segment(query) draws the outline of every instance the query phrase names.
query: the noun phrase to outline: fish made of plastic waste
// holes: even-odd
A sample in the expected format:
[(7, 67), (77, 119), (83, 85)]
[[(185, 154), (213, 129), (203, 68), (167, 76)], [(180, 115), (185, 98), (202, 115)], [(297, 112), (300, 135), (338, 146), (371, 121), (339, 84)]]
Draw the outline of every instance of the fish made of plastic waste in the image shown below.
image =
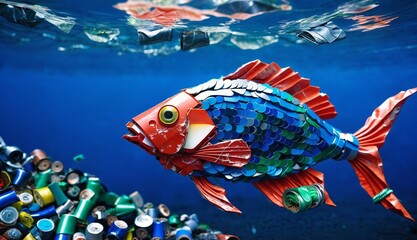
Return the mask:
[(409, 219), (414, 220), (387, 185), (383, 172), (381, 158), (378, 152), (407, 98), (416, 92), (417, 88), (403, 91), (388, 99), (374, 111), (363, 127), (354, 134), (344, 133), (329, 124), (325, 120), (335, 117), (336, 112), (327, 95), (320, 92), (319, 87), (311, 86), (309, 80), (301, 77), (289, 67), (281, 68), (275, 63), (267, 64), (257, 60), (243, 65), (235, 72), (219, 79), (214, 79), (194, 87), (186, 89), (132, 119), (127, 125), (129, 132), (124, 138), (137, 145), (156, 157), (165, 168), (191, 177), (203, 197), (219, 208), (231, 212), (241, 213), (227, 198), (224, 189), (208, 181), (208, 177), (222, 178), (235, 182), (250, 182), (272, 202), (296, 212), (302, 208), (312, 208), (323, 202), (329, 205), (334, 205), (324, 187), (323, 174), (313, 169), (314, 165), (326, 159), (347, 160), (354, 169), (362, 186), (377, 203)]

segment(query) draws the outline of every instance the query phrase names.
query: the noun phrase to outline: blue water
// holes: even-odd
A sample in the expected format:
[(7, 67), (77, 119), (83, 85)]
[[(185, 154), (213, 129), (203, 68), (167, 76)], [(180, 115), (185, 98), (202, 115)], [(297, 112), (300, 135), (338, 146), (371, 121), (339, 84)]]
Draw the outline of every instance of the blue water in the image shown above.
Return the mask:
[[(347, 239), (417, 239), (416, 225), (372, 203), (365, 191), (360, 186), (356, 176), (348, 163), (331, 161), (322, 162), (315, 168), (325, 173), (325, 186), (338, 208), (321, 207), (296, 216), (270, 203), (250, 184), (236, 184), (212, 180), (226, 188), (229, 199), (245, 213), (239, 216), (221, 212), (203, 200), (190, 179), (166, 170), (150, 155), (122, 138), (126, 131), (125, 125), (131, 118), (183, 89), (233, 72), (244, 63), (257, 59), (267, 62), (277, 62), (281, 67), (290, 66), (329, 95), (338, 112), (338, 116), (328, 122), (345, 132), (353, 132), (360, 128), (373, 110), (387, 98), (402, 90), (417, 86), (417, 1), (378, 1), (378, 7), (362, 14), (397, 16), (388, 26), (370, 31), (346, 31), (347, 38), (330, 44), (318, 46), (307, 42), (299, 44), (284, 40), (255, 50), (244, 50), (227, 44), (202, 47), (191, 52), (177, 51), (168, 55), (148, 56), (142, 53), (121, 53), (119, 48), (87, 41), (77, 25), (69, 36), (47, 25), (27, 30), (25, 37), (32, 40), (20, 40), (6, 35), (4, 31), (24, 34), (24, 28), (0, 19), (0, 30), (4, 30), (0, 39), (0, 134), (9, 145), (16, 145), (29, 154), (35, 148), (43, 149), (53, 160), (61, 160), (65, 166), (95, 174), (111, 190), (120, 194), (138, 190), (147, 202), (162, 203), (206, 215), (205, 220), (220, 229), (239, 236), (243, 239), (316, 239), (324, 237)], [(405, 104), (381, 151), (387, 182), (413, 216), (417, 218), (417, 152), (417, 127), (417, 96), (413, 96)], [(104, 21), (120, 27), (126, 14), (111, 7), (117, 0), (82, 2), (69, 1), (41, 1), (37, 3), (57, 10), (62, 15), (76, 16), (79, 21)], [(332, 11), (345, 1), (302, 4), (294, 0), (294, 17), (290, 12), (263, 15), (235, 27), (256, 36), (251, 26), (275, 26), (283, 22)], [(66, 36), (66, 41), (38, 38), (42, 31), (53, 31), (58, 37)], [(89, 48), (61, 51), (58, 47), (81, 41)], [(354, 23), (339, 17), (333, 21), (346, 29)], [(82, 162), (72, 161), (73, 157), (81, 153), (86, 157)], [(129, 36), (136, 37), (134, 30)]]

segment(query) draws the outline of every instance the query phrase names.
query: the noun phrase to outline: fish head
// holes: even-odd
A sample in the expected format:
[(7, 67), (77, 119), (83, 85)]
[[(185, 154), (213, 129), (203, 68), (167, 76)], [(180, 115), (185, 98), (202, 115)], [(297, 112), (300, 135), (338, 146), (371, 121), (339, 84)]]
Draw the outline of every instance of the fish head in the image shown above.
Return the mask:
[(126, 125), (129, 132), (123, 136), (127, 140), (137, 145), (158, 158), (164, 158), (178, 153), (182, 148), (187, 137), (188, 129), (187, 115), (190, 109), (199, 107), (200, 103), (196, 99), (185, 92), (180, 92), (180, 93), (162, 102), (142, 113), (134, 117), (130, 123), (129, 121)]

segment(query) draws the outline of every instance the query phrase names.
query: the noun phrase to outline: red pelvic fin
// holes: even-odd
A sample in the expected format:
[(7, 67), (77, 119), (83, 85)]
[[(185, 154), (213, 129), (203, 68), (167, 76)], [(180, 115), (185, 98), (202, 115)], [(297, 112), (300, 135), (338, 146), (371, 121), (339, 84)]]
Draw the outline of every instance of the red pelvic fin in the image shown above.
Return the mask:
[[(242, 66), (232, 74), (227, 75), (224, 79), (228, 79), (232, 80), (237, 79), (242, 79), (251, 80), (260, 83), (265, 83), (291, 94), (295, 97), (299, 99), (301, 103), (304, 103), (312, 109), (317, 115), (323, 119), (329, 119), (335, 117), (337, 113), (334, 106), (330, 103), (326, 94), (320, 92), (320, 88), (310, 85), (310, 80), (301, 77), (298, 73), (293, 71), (290, 67), (282, 68), (276, 63), (267, 64), (259, 60), (255, 60)], [(313, 104), (320, 104), (320, 108), (317, 110)], [(327, 98), (323, 98), (324, 95)]]
[[(295, 188), (303, 186), (311, 185), (317, 183), (321, 184), (324, 188), (324, 178), (322, 173), (310, 168), (311, 169), (294, 174), (289, 175), (286, 177), (278, 179), (268, 179), (253, 183), (253, 185), (257, 188), (272, 202), (280, 207), (284, 207), (282, 200), (282, 196), (285, 190), (289, 188)], [(325, 203), (331, 206), (335, 206), (335, 205), (328, 195), (327, 191), (325, 191)]]
[(246, 164), (247, 164), (249, 160), (251, 155), (251, 151), (247, 143), (240, 139), (236, 139), (213, 144), (207, 145), (199, 149), (195, 152), (191, 154), (191, 156), (200, 158), (206, 161), (226, 166), (235, 167), (241, 167)]
[(222, 188), (211, 183), (204, 177), (192, 177), (192, 179), (200, 193), (203, 197), (204, 198), (217, 207), (225, 211), (230, 212), (241, 213), (241, 211), (234, 206), (227, 198), (225, 189)]
[(364, 126), (354, 134), (359, 142), (359, 152), (356, 158), (351, 161), (350, 162), (360, 181), (361, 185), (374, 200), (374, 202), (380, 202), (384, 207), (405, 217), (413, 221), (415, 220), (412, 217), (389, 188), (384, 175), (382, 165), (382, 160), (379, 154), (378, 149), (382, 147), (389, 132), (403, 105), (407, 98), (416, 92), (417, 88), (413, 88), (406, 91), (403, 91), (394, 96), (389, 98), (374, 111), (371, 117), (368, 118)]

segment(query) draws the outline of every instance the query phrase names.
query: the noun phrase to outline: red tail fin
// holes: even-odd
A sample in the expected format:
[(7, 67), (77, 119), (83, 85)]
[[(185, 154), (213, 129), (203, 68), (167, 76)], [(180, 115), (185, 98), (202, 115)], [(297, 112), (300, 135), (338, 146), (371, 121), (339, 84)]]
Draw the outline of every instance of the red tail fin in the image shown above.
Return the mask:
[(372, 116), (368, 118), (364, 126), (354, 134), (357, 138), (359, 142), (359, 152), (355, 159), (349, 161), (353, 167), (360, 181), (361, 186), (363, 187), (374, 200), (374, 202), (380, 202), (384, 207), (405, 217), (413, 221), (415, 221), (392, 192), (389, 188), (384, 175), (382, 165), (382, 161), (380, 156), (378, 150), (384, 143), (386, 137), (399, 113), (402, 106), (409, 96), (417, 92), (417, 87), (406, 91), (403, 91), (388, 99), (373, 112)]

